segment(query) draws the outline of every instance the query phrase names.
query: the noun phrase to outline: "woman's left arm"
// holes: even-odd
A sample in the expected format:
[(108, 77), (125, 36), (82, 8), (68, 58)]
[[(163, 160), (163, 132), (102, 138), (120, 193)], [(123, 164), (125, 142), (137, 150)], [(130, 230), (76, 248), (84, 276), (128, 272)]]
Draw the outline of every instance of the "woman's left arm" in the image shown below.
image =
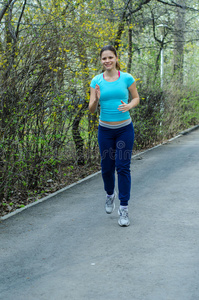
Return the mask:
[(118, 109), (123, 112), (129, 111), (131, 109), (135, 107), (139, 104), (140, 101), (138, 92), (136, 87), (136, 83), (134, 82), (128, 89), (132, 97), (132, 98), (131, 102), (127, 104), (123, 101), (120, 102), (123, 104), (119, 105)]

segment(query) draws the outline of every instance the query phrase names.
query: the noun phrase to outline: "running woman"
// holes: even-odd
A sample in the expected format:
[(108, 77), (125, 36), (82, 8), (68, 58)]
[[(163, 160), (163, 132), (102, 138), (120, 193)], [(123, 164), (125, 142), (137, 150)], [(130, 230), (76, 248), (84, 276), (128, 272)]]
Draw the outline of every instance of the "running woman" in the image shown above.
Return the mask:
[[(118, 185), (120, 205), (118, 212), (119, 218), (118, 222), (120, 226), (129, 226), (130, 224), (128, 213), (128, 202), (130, 198), (131, 180), (130, 166), (133, 146), (134, 142), (134, 130), (129, 111), (139, 104), (139, 97), (136, 86), (135, 79), (128, 73), (120, 71), (116, 49), (113, 46), (109, 45), (102, 48), (100, 54), (100, 58), (104, 71), (104, 72), (94, 77), (91, 82), (90, 87), (90, 95), (89, 110), (93, 113), (95, 112), (99, 102), (100, 104), (100, 112), (98, 132), (98, 140), (101, 158), (101, 164), (102, 176), (104, 184), (104, 188), (107, 194), (106, 198), (105, 209), (107, 214), (111, 214), (115, 208), (115, 200), (116, 196), (115, 187), (115, 170), (117, 171), (118, 179)], [(129, 93), (132, 99), (133, 100), (129, 101)]]

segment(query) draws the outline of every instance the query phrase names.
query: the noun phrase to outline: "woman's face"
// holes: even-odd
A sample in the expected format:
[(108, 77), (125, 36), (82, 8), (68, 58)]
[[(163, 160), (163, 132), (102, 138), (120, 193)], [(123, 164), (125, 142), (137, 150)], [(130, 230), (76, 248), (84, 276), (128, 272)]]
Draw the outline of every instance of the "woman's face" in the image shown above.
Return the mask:
[(111, 70), (115, 68), (116, 68), (116, 64), (118, 60), (118, 57), (115, 56), (114, 52), (113, 52), (109, 50), (105, 50), (107, 51), (103, 51), (101, 57), (101, 62), (105, 70)]

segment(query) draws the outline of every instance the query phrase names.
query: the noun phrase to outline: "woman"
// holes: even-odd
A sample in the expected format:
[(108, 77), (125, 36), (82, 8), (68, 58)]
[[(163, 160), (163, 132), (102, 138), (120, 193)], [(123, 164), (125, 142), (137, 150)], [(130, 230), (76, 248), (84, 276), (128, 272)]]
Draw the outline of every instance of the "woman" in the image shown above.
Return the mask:
[[(128, 202), (130, 198), (131, 181), (130, 166), (132, 152), (134, 140), (134, 130), (131, 118), (130, 117), (129, 110), (135, 107), (139, 104), (139, 97), (134, 79), (130, 74), (119, 71), (119, 68), (117, 52), (113, 46), (108, 45), (102, 48), (100, 53), (100, 57), (104, 72), (94, 77), (91, 82), (89, 109), (94, 114), (100, 100), (100, 114), (98, 132), (98, 141), (100, 150), (101, 160), (102, 176), (104, 183), (104, 188), (107, 193), (105, 207), (106, 213), (111, 214), (115, 208), (115, 199), (116, 195), (115, 190), (115, 169), (117, 170), (118, 178), (118, 185), (120, 205), (118, 212), (119, 216), (118, 222), (120, 226), (129, 226), (130, 224), (128, 213)], [(132, 99), (128, 104), (129, 95), (129, 91)]]

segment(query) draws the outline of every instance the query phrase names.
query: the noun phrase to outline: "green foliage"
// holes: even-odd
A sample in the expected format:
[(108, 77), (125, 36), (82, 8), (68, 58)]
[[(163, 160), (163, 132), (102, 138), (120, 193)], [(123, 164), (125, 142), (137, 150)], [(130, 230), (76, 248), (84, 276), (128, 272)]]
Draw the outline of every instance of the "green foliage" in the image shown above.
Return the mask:
[(160, 136), (162, 117), (161, 108), (163, 105), (162, 91), (158, 89), (151, 90), (146, 88), (144, 90), (139, 91), (141, 97), (139, 106), (131, 112), (131, 116), (134, 124), (135, 134), (135, 149), (140, 149), (151, 146), (154, 143), (161, 139), (161, 134)]
[(26, 206), (22, 204), (17, 206), (19, 207), (17, 208), (22, 208)]

